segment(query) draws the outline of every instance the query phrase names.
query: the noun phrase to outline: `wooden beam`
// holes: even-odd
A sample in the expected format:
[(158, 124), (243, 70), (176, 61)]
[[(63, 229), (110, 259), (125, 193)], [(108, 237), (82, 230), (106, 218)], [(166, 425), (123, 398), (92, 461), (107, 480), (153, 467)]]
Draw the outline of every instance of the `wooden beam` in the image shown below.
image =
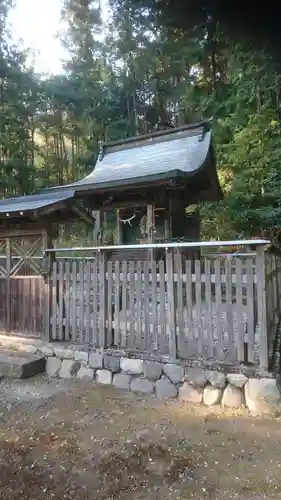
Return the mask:
[(75, 204), (71, 206), (72, 210), (73, 211), (83, 220), (87, 223), (87, 224), (92, 225), (95, 223), (95, 219), (81, 207), (76, 206)]
[(38, 219), (39, 218), (42, 216), (45, 216), (66, 208), (66, 204), (64, 202), (60, 202), (48, 206), (46, 207), (42, 207), (41, 209), (35, 210), (33, 211), (34, 217)]

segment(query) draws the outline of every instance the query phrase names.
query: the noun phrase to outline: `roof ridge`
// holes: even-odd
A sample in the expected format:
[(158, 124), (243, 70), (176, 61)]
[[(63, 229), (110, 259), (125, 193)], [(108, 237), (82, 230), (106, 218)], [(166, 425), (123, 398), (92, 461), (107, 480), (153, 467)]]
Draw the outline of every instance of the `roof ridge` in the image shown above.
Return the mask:
[(178, 127), (170, 128), (166, 130), (157, 131), (138, 135), (139, 136), (134, 136), (120, 140), (116, 141), (111, 141), (105, 142), (101, 144), (101, 156), (103, 156), (103, 150), (108, 147), (113, 147), (113, 146), (129, 144), (133, 142), (137, 142), (151, 138), (162, 137), (160, 136), (171, 135), (175, 133), (187, 130), (191, 130), (202, 127), (207, 130), (209, 129), (212, 122), (212, 118), (189, 124), (183, 125)]

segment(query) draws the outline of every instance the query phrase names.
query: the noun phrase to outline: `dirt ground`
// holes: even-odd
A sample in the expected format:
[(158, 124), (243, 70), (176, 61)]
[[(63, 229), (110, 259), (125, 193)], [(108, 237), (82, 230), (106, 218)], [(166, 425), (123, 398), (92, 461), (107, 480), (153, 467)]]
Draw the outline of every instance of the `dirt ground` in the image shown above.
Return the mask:
[(151, 397), (138, 397), (128, 392), (118, 392), (111, 387), (92, 386), (71, 381), (49, 381), (43, 377), (35, 380), (10, 382), (2, 381), (0, 390), (0, 500), (52, 500), (72, 499), (79, 500), (139, 499), (154, 500), (178, 499), (245, 500), (281, 500), (281, 420), (250, 418), (247, 413), (233, 414), (199, 408), (195, 409), (175, 402), (162, 403)]

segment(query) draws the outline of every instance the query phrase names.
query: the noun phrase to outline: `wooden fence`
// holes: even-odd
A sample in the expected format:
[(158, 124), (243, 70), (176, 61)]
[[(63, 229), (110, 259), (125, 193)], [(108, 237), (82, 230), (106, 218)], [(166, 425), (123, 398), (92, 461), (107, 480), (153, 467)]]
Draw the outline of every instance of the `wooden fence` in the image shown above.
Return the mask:
[(261, 245), (256, 251), (237, 256), (233, 254), (207, 257), (199, 260), (186, 260), (181, 249), (167, 248), (163, 260), (157, 261), (109, 261), (106, 249), (92, 253), (92, 259), (79, 260), (68, 258), (61, 258), (53, 263), (50, 281), (49, 322), (47, 326), (52, 340), (65, 340), (105, 348), (113, 346), (131, 352), (152, 353), (165, 355), (172, 359), (200, 359), (228, 363), (252, 363), (267, 369), (276, 352), (280, 316), (281, 272), (281, 258), (267, 253)]

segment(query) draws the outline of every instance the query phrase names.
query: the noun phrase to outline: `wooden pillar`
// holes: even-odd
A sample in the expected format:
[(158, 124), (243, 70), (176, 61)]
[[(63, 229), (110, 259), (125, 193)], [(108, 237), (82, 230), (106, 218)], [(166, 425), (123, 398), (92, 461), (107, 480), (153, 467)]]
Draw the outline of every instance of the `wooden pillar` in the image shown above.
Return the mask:
[(120, 211), (118, 208), (116, 211), (116, 242), (114, 242), (118, 245), (122, 244), (121, 224), (120, 217)]
[[(155, 215), (154, 206), (153, 204), (149, 204), (148, 206), (147, 204), (147, 227), (148, 243), (154, 243), (155, 241)], [(152, 262), (154, 257), (154, 253), (153, 249), (152, 249), (148, 251), (148, 255), (149, 263), (150, 265)]]
[[(43, 270), (42, 268), (44, 279), (44, 290), (43, 297), (45, 309), (44, 313), (44, 339), (49, 342), (52, 341), (52, 337), (51, 324), (52, 314), (53, 294), (56, 290), (54, 292), (53, 281), (53, 264), (55, 257), (54, 253), (49, 253), (43, 257)], [(53, 248), (53, 240), (51, 235), (46, 228), (43, 232), (42, 244), (43, 256), (44, 252), (47, 248)]]
[(94, 217), (95, 221), (93, 232), (93, 235), (94, 245), (99, 245), (100, 241), (101, 222), (101, 215), (99, 210), (95, 211), (92, 211), (92, 216)]

